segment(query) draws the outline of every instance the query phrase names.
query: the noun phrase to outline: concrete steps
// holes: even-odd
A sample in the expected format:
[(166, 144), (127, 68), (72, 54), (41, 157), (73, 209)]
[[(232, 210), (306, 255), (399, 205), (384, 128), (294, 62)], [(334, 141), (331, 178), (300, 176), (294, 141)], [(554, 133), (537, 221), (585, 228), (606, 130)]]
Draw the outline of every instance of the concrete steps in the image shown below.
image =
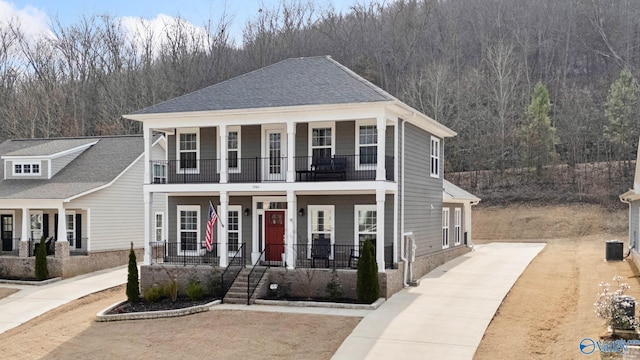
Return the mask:
[[(241, 271), (225, 296), (222, 303), (231, 304), (247, 304), (247, 297), (248, 277), (251, 269), (246, 268), (241, 270)], [(266, 281), (266, 273), (258, 286), (262, 285), (262, 283)], [(254, 293), (250, 302), (253, 303), (255, 300), (256, 293)], [(265, 269), (260, 267), (255, 269), (258, 271)]]

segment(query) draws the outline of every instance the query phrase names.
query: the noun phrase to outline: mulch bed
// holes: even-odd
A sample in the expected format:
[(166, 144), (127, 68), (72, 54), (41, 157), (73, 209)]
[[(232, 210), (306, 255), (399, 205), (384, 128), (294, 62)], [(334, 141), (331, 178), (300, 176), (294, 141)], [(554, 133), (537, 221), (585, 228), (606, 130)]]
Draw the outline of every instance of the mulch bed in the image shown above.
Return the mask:
[(295, 297), (265, 297), (264, 300), (269, 300), (292, 301), (302, 301), (321, 302), (334, 303), (357, 304), (370, 304), (368, 303), (359, 301), (354, 299), (344, 298), (339, 299), (317, 298), (311, 297), (313, 298)]
[(175, 302), (168, 298), (165, 298), (155, 302), (148, 302), (142, 299), (139, 303), (134, 304), (127, 301), (109, 311), (108, 314), (117, 314), (128, 313), (173, 310), (202, 305), (204, 305), (217, 299), (210, 297), (199, 301), (192, 300), (187, 297), (178, 297)]

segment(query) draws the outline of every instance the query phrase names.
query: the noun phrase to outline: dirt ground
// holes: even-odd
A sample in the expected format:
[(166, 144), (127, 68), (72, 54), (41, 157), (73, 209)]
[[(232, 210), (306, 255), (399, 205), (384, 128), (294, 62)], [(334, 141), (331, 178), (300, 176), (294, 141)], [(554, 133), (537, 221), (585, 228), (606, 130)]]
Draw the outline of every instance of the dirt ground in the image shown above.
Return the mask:
[(582, 205), (542, 208), (518, 207), (482, 209), (474, 213), (474, 234), (476, 244), (494, 240), (507, 241), (511, 239), (548, 242), (546, 248), (535, 258), (510, 291), (487, 330), (474, 358), (479, 360), (524, 358), (531, 359), (582, 359), (585, 355), (579, 352), (579, 343), (584, 337), (596, 340), (607, 332), (602, 320), (596, 317), (594, 303), (600, 289), (599, 282), (604, 281), (615, 284), (611, 279), (616, 275), (621, 275), (632, 287), (627, 293), (640, 300), (640, 276), (630, 261), (605, 262), (605, 240), (616, 239), (624, 240), (626, 252), (628, 215), (626, 211), (610, 212), (599, 207)]
[[(586, 337), (596, 338), (605, 334), (605, 327), (595, 315), (593, 304), (601, 281), (611, 281), (614, 275), (621, 274), (632, 287), (628, 293), (640, 300), (640, 275), (629, 262), (605, 262), (605, 241), (617, 238), (626, 242), (627, 211), (610, 212), (597, 206), (573, 205), (548, 207), (511, 206), (507, 208), (492, 207), (475, 209), (473, 218), (474, 242), (479, 243), (494, 241), (545, 241), (548, 245), (531, 263), (509, 293), (489, 327), (476, 354), (475, 359), (551, 358), (580, 359), (584, 356), (578, 350), (579, 341)], [(243, 311), (214, 311), (179, 318), (102, 323), (94, 322), (95, 314), (114, 303), (124, 299), (124, 286), (80, 299), (45, 314), (19, 327), (0, 335), (0, 354), (7, 359), (101, 359), (124, 358), (165, 359), (177, 357), (201, 359), (329, 359), (361, 319), (329, 316), (277, 314)]]
[(1, 299), (10, 295), (18, 291), (17, 289), (8, 288), (0, 287), (0, 299)]

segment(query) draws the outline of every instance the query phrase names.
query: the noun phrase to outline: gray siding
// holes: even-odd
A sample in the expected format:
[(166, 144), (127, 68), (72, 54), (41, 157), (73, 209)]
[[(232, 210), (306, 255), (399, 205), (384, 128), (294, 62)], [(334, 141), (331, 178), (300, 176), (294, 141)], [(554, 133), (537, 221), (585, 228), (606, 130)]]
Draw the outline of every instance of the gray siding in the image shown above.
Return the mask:
[[(297, 201), (297, 208), (305, 208), (305, 215), (301, 217), (297, 216), (298, 221), (297, 226), (297, 242), (306, 242), (308, 229), (307, 225), (308, 219), (307, 205), (334, 205), (335, 237), (335, 243), (338, 245), (353, 245), (355, 233), (355, 214), (354, 205), (376, 205), (375, 195), (350, 195), (346, 196), (336, 195), (334, 196), (298, 196)], [(393, 244), (393, 195), (387, 195), (385, 199), (385, 244)]]
[[(13, 161), (5, 160), (5, 173), (6, 179), (27, 179), (25, 180), (32, 179), (47, 179), (48, 175), (48, 161), (44, 160), (40, 161), (40, 175), (17, 176), (13, 176)], [(29, 162), (28, 160), (26, 161), (17, 161), (20, 162)]]
[[(199, 146), (200, 150), (200, 159), (216, 159), (217, 129), (216, 127), (204, 127), (200, 129)], [(177, 137), (178, 136), (174, 135), (167, 136), (168, 154), (168, 160), (176, 160)]]
[(308, 132), (309, 130), (308, 123), (297, 123), (296, 126), (296, 136), (295, 140), (296, 144), (296, 147), (294, 156), (309, 156), (308, 153)]
[(83, 149), (77, 151), (58, 158), (52, 160), (51, 163), (51, 173), (52, 177), (83, 152), (87, 149)]
[(441, 241), (442, 217), (442, 165), (443, 161), (442, 154), (443, 144), (441, 140), (440, 167), (440, 178), (434, 178), (430, 176), (430, 142), (431, 134), (411, 124), (407, 124), (405, 130), (405, 187), (405, 231), (414, 233), (416, 239), (417, 251), (417, 256), (423, 256), (442, 250)]
[(257, 125), (250, 126), (241, 126), (241, 156), (244, 158), (250, 158), (261, 157), (261, 137), (262, 139), (261, 130), (261, 126)]
[(341, 121), (336, 123), (336, 136), (335, 153), (338, 155), (351, 155), (355, 154), (355, 121)]
[[(209, 202), (210, 200), (218, 212), (219, 197), (211, 196), (212, 197), (180, 196), (168, 196), (168, 222), (169, 226), (168, 239), (169, 242), (177, 242), (178, 227), (177, 210), (177, 206), (182, 205), (195, 205), (200, 207), (200, 243), (204, 242), (206, 235), (206, 225), (208, 221), (208, 211)], [(242, 229), (242, 240), (247, 248), (246, 255), (250, 254), (252, 245), (252, 225), (251, 221), (253, 214), (249, 216), (244, 216), (244, 210), (247, 208), (251, 209), (252, 203), (251, 197), (245, 196), (231, 196), (229, 199), (229, 205), (241, 205)], [(227, 219), (222, 219), (223, 224), (227, 224)], [(217, 233), (214, 236), (217, 242)], [(219, 222), (215, 227), (220, 227)]]

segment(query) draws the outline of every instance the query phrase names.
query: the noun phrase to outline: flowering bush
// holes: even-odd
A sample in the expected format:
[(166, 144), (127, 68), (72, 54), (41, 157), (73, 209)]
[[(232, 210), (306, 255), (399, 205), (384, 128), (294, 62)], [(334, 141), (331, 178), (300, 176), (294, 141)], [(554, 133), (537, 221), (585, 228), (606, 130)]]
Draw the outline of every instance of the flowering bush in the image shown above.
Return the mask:
[(611, 284), (602, 281), (599, 285), (603, 290), (598, 295), (597, 301), (594, 304), (596, 308), (596, 316), (605, 320), (605, 325), (611, 326), (614, 329), (634, 329), (639, 326), (639, 321), (635, 314), (629, 315), (629, 308), (634, 307), (635, 302), (633, 298), (624, 294), (630, 287), (627, 283), (621, 283), (622, 277), (618, 275), (612, 279), (618, 283), (618, 288), (614, 291), (610, 290)]

